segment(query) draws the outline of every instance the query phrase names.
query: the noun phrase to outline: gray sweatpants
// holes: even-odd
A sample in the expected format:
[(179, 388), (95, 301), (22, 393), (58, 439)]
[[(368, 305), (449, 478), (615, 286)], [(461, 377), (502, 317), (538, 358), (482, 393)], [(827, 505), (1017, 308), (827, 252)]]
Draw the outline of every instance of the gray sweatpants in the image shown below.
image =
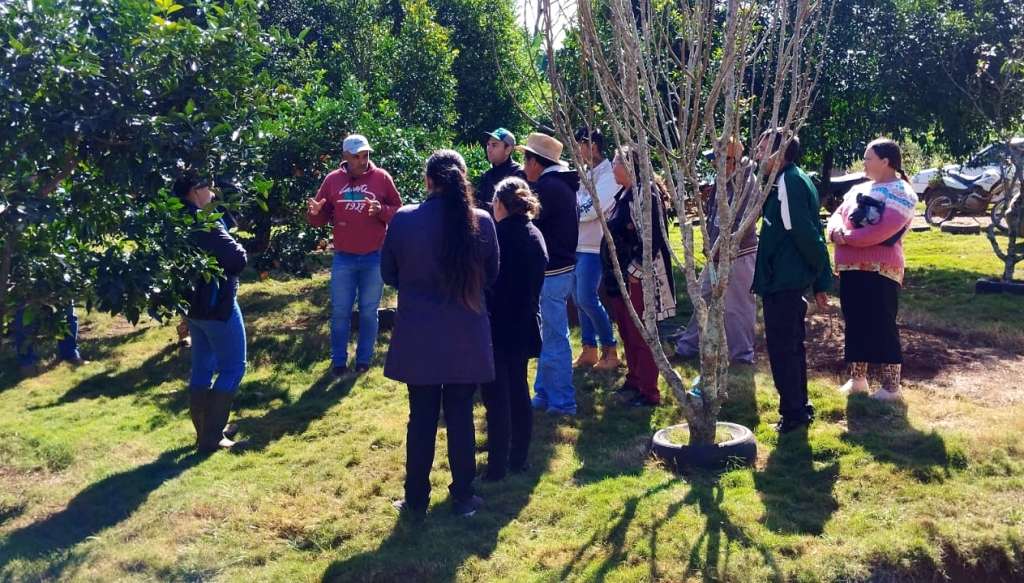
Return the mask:
[[(755, 270), (756, 253), (749, 253), (734, 260), (725, 297), (725, 306), (726, 310), (725, 325), (731, 362), (753, 363), (755, 359), (754, 343), (756, 318), (756, 299), (750, 290)], [(699, 333), (695, 314), (691, 318), (682, 336), (677, 340), (676, 353), (687, 358), (699, 356)], [(705, 297), (710, 293), (710, 282), (705, 280), (702, 290)]]

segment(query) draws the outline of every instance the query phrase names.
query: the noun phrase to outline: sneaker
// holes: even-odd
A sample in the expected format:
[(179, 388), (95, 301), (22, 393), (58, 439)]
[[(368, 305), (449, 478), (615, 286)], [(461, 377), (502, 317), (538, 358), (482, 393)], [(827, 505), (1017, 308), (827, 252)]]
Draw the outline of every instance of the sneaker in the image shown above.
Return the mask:
[(484, 501), (481, 497), (474, 495), (469, 498), (461, 501), (453, 501), (452, 512), (457, 516), (464, 517), (473, 517), (479, 509), (483, 505)]
[(784, 418), (774, 426), (776, 430), (779, 434), (786, 434), (804, 427), (808, 427), (813, 422), (813, 418), (807, 418), (796, 421)]
[(333, 366), (332, 373), (335, 378), (340, 378), (346, 375), (348, 371), (347, 365), (342, 365), (338, 366)]
[(862, 394), (869, 392), (869, 386), (866, 378), (860, 377), (862, 378), (850, 378), (845, 384), (840, 387), (839, 392), (844, 395)]
[(871, 399), (888, 402), (901, 401), (903, 400), (902, 394), (900, 390), (892, 391), (884, 388), (880, 388), (869, 396)]
[(371, 365), (367, 364), (358, 364), (355, 366), (355, 370), (356, 374), (363, 374), (369, 371)]
[(410, 505), (405, 499), (393, 501), (391, 506), (397, 510), (401, 518), (405, 518), (413, 520), (422, 520), (426, 514), (426, 508), (417, 508)]
[(65, 359), (65, 361), (72, 366), (76, 367), (85, 365), (90, 362), (84, 359), (79, 356), (77, 356), (69, 359)]

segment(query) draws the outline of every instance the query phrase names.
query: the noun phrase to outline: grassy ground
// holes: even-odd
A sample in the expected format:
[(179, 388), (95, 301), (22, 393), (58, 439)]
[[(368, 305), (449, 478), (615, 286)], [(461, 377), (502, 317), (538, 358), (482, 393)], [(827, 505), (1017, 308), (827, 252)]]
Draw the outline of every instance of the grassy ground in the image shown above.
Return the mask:
[[(184, 387), (188, 355), (173, 347), (173, 327), (146, 324), (137, 328), (96, 314), (84, 317), (86, 366), (54, 365), (36, 378), (16, 380), (11, 359), (0, 360), (0, 580), (317, 581), (607, 581), (938, 580), (1021, 580), (1024, 568), (1024, 406), (999, 407), (910, 390), (905, 408), (838, 396), (832, 378), (812, 378), (811, 395), (822, 417), (807, 434), (774, 435), (777, 399), (765, 364), (734, 369), (732, 395), (722, 417), (753, 427), (760, 445), (757, 467), (720, 474), (677, 476), (646, 457), (651, 430), (679, 420), (670, 400), (654, 411), (617, 409), (608, 398), (619, 379), (595, 374), (577, 375), (581, 411), (574, 421), (538, 417), (530, 473), (480, 487), (487, 509), (469, 521), (449, 517), (446, 496), (448, 475), (441, 430), (433, 480), (433, 509), (423, 526), (399, 524), (389, 502), (401, 496), (407, 404), (404, 388), (383, 378), (378, 365), (363, 377), (334, 382), (329, 375), (325, 274), (309, 280), (249, 282), (240, 297), (247, 320), (251, 367), (239, 394), (236, 417), (250, 445), (241, 454), (194, 455)], [(912, 267), (903, 303), (907, 320), (998, 342), (1021, 340), (1020, 299), (973, 297), (973, 278), (999, 272), (983, 238), (914, 233), (907, 245)], [(478, 409), (478, 446), (484, 443), (482, 409)]]

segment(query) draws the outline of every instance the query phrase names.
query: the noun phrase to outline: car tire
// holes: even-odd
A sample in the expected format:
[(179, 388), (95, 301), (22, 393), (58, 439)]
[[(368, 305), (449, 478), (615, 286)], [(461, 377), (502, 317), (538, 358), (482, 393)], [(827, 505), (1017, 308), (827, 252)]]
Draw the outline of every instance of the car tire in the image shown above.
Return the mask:
[(678, 470), (686, 468), (696, 468), (717, 470), (734, 466), (751, 466), (757, 458), (756, 440), (752, 431), (742, 425), (726, 422), (718, 422), (718, 429), (724, 429), (730, 433), (730, 439), (723, 442), (710, 445), (684, 445), (675, 443), (668, 439), (669, 432), (674, 429), (687, 429), (686, 423), (673, 426), (657, 431), (652, 438), (651, 448), (655, 456), (665, 461)]

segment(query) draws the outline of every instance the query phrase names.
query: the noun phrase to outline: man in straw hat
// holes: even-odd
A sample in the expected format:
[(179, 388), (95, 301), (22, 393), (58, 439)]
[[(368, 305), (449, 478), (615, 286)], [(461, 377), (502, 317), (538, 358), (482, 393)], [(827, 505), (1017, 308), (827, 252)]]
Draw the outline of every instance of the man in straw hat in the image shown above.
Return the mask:
[(576, 194), (579, 184), (578, 174), (560, 160), (564, 145), (554, 138), (540, 133), (530, 133), (525, 144), (516, 148), (524, 154), (524, 169), (527, 179), (540, 200), (541, 212), (534, 222), (544, 236), (549, 257), (540, 299), (542, 326), (542, 349), (538, 364), (533, 407), (557, 415), (576, 415), (575, 389), (572, 383), (572, 353), (569, 338), (567, 302), (575, 286), (575, 269), (578, 232), (578, 214)]

